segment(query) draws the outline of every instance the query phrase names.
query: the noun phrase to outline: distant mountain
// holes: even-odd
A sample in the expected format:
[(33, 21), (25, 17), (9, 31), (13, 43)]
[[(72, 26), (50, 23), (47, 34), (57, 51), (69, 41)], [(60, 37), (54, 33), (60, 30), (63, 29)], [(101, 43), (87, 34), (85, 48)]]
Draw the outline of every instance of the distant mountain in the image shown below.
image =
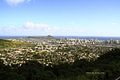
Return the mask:
[(54, 37), (50, 35), (46, 35), (48, 36), (29, 36), (26, 38), (36, 38), (41, 39), (39, 38), (46, 39), (54, 39)]

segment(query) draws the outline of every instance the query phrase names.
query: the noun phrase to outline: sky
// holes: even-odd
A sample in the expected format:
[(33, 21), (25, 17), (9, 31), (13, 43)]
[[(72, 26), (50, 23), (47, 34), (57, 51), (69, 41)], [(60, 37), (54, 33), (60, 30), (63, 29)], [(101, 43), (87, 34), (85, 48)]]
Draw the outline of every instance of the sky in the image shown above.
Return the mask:
[(0, 0), (0, 36), (43, 36), (47, 35), (60, 36), (105, 36), (120, 37), (120, 0)]

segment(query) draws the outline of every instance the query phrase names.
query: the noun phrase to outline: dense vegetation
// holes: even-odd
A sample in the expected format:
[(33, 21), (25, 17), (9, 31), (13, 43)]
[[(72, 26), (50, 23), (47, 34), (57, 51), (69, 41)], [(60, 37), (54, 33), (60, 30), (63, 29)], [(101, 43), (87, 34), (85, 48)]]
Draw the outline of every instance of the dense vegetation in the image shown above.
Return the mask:
[[(92, 61), (89, 61), (85, 59), (78, 60), (80, 59), (76, 58), (75, 57), (75, 61), (72, 63), (61, 63), (47, 66), (43, 64), (41, 64), (36, 60), (29, 60), (25, 63), (24, 63), (20, 66), (16, 64), (14, 65), (5, 65), (3, 62), (3, 60), (0, 60), (0, 80), (113, 80), (117, 79), (120, 75), (120, 49), (118, 48), (113, 48), (112, 50), (108, 51), (103, 54), (98, 58), (97, 59)], [(4, 48), (14, 47), (13, 44), (16, 46), (18, 46), (19, 45), (14, 42), (11, 42), (7, 40), (0, 40), (0, 46), (3, 46), (0, 48)], [(62, 49), (65, 53), (66, 51), (67, 50), (72, 50), (68, 48), (66, 49)], [(87, 49), (86, 47), (85, 49)], [(59, 50), (61, 50), (60, 48)], [(36, 56), (35, 58), (37, 58)]]
[(14, 41), (8, 40), (0, 39), (0, 49), (5, 48), (12, 48), (21, 47), (25, 47), (32, 46), (32, 44), (26, 42)]
[(41, 64), (36, 61), (29, 61), (26, 63), (21, 65), (20, 67), (16, 65), (8, 66), (4, 65), (1, 59), (0, 64), (0, 80), (114, 80), (118, 77), (120, 76), (120, 49), (114, 49), (99, 57), (96, 61), (90, 62), (85, 61), (87, 60), (76, 60), (73, 64), (63, 63), (65, 64), (54, 65), (53, 67), (49, 66), (46, 66)]

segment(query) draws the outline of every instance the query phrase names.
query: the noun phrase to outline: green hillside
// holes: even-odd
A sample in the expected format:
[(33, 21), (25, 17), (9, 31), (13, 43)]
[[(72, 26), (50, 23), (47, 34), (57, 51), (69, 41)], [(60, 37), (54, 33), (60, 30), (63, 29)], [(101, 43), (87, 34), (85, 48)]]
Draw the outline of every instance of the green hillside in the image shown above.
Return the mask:
[(24, 47), (31, 46), (31, 44), (26, 42), (14, 41), (8, 40), (0, 39), (0, 48), (11, 48), (20, 47)]

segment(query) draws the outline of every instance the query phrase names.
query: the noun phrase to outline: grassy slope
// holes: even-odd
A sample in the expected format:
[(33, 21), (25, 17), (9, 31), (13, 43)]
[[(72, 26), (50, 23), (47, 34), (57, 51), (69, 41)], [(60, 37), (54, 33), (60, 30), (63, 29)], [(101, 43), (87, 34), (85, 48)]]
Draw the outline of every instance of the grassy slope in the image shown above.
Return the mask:
[(10, 48), (19, 47), (30, 46), (30, 43), (22, 42), (16, 41), (12, 41), (8, 40), (0, 39), (0, 48)]

